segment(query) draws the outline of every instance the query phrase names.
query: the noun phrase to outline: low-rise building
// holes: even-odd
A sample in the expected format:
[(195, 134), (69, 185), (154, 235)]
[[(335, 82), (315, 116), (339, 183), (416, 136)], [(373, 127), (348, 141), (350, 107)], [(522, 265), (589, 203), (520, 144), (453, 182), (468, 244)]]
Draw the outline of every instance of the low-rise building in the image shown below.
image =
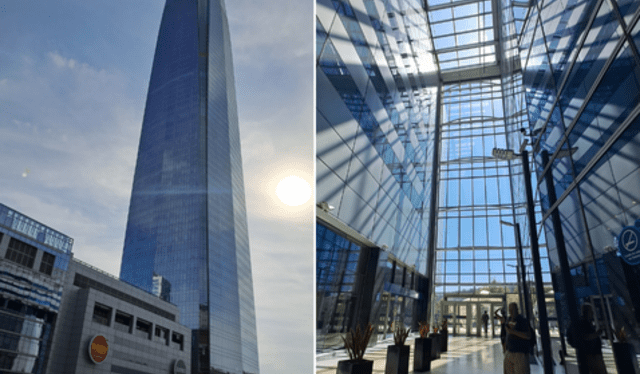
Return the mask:
[(190, 330), (179, 323), (179, 311), (177, 306), (173, 305), (150, 293), (128, 284), (109, 274), (73, 258), (69, 264), (56, 331), (52, 348), (48, 372), (50, 374), (87, 373), (152, 374), (169, 374), (186, 373), (190, 371), (191, 351)]
[(0, 373), (65, 374), (113, 373), (126, 374), (185, 374), (190, 372), (191, 352), (191, 331), (179, 323), (179, 308), (159, 297), (163, 296), (168, 300), (169, 284), (159, 279), (160, 291), (157, 296), (140, 289), (88, 264), (73, 258), (72, 249), (73, 239), (34, 220), (0, 203)]
[(71, 256), (71, 250), (73, 239), (38, 222), (0, 203), (0, 372), (44, 374), (61, 303), (64, 279)]

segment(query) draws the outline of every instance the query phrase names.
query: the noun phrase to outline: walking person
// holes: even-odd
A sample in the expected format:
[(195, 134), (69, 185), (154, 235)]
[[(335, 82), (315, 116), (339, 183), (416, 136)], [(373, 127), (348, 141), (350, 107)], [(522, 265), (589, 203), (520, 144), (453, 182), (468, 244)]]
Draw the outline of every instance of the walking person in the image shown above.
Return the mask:
[(489, 317), (486, 310), (485, 310), (481, 317), (485, 335), (486, 337), (488, 334), (488, 325)]
[[(575, 330), (572, 329), (573, 321), (568, 329), (567, 340), (570, 345), (579, 350), (581, 355), (585, 357), (587, 365), (591, 374), (608, 374), (605, 366), (602, 353), (602, 344), (600, 336), (603, 330), (596, 331), (593, 325), (593, 311), (590, 304), (583, 304), (581, 310), (581, 318), (575, 324)], [(574, 330), (577, 336), (572, 335)]]
[(526, 318), (519, 314), (517, 303), (509, 303), (509, 319), (505, 325), (506, 337), (506, 348), (503, 367), (504, 369), (504, 374), (530, 374), (529, 353), (531, 349), (530, 340), (531, 335), (529, 323)]

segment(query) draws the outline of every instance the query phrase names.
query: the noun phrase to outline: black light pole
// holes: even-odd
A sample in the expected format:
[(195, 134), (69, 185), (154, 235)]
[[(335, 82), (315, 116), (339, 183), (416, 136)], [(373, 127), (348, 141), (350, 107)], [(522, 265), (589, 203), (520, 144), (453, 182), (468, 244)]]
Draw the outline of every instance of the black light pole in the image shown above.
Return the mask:
[[(571, 322), (567, 329), (572, 329), (573, 336), (579, 336), (580, 332), (575, 330), (577, 326), (576, 322), (580, 319), (578, 312), (578, 305), (570, 272), (570, 266), (568, 260), (562, 226), (558, 207), (552, 211), (551, 216), (558, 257), (560, 268), (560, 275), (564, 288), (569, 317)], [(549, 207), (553, 206), (557, 200), (556, 194), (551, 172), (544, 174), (549, 202)], [(582, 349), (577, 348), (576, 353), (578, 364), (579, 374), (585, 374), (589, 372), (588, 364), (586, 358)], [(549, 164), (549, 156), (547, 150), (543, 150), (541, 154), (543, 165)]]
[(517, 240), (517, 244), (521, 260), (520, 264), (523, 283), (524, 301), (527, 317), (530, 320), (532, 320), (532, 311), (530, 303), (531, 299), (530, 298), (530, 294), (528, 286), (526, 279), (526, 269), (524, 263), (523, 251), (522, 247), (521, 238), (520, 227), (519, 223), (516, 223), (515, 226)]
[(553, 374), (553, 365), (551, 353), (550, 340), (545, 294), (543, 285), (540, 259), (538, 238), (536, 230), (536, 222), (535, 218), (534, 205), (528, 154), (527, 150), (522, 150), (520, 155), (517, 155), (513, 150), (509, 150), (494, 148), (492, 153), (495, 158), (506, 160), (513, 160), (516, 156), (521, 156), (522, 160), (523, 173), (525, 181), (525, 185), (527, 204), (527, 214), (529, 222), (530, 243), (531, 247), (533, 265), (539, 316), (539, 325), (543, 355), (544, 374)]
[[(525, 269), (523, 252), (520, 234), (520, 227), (519, 222), (515, 224), (501, 220), (500, 222), (505, 225), (509, 226), (514, 227), (515, 231), (516, 239), (517, 257), (517, 261), (518, 265), (516, 267), (518, 280), (521, 285), (522, 292), (519, 296), (520, 306), (519, 304), (520, 309), (524, 311), (527, 317), (527, 319), (531, 320), (530, 295), (527, 283), (526, 282), (526, 269)], [(523, 298), (524, 300), (524, 306), (523, 303)]]

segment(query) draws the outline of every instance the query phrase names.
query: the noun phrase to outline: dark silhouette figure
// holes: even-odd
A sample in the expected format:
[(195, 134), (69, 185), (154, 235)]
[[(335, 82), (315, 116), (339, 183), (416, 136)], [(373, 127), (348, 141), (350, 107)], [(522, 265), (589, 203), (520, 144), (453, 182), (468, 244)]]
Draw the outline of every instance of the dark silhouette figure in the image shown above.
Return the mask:
[[(602, 330), (596, 331), (593, 325), (593, 311), (590, 304), (582, 304), (581, 317), (578, 321), (572, 322), (568, 329), (567, 340), (569, 344), (580, 351), (587, 361), (587, 365), (591, 374), (608, 374), (605, 366), (602, 353), (602, 343), (600, 337)], [(575, 331), (573, 328), (575, 323)]]
[(485, 310), (481, 317), (485, 335), (486, 337), (488, 333), (488, 327), (489, 317), (486, 310)]

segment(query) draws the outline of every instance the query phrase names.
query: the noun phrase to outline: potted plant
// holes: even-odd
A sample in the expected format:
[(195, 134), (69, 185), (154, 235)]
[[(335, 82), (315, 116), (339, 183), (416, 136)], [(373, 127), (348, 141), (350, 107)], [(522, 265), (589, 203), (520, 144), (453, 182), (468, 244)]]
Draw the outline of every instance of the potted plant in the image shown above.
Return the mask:
[(410, 332), (410, 328), (405, 329), (403, 328), (398, 328), (394, 334), (394, 340), (395, 344), (388, 346), (385, 370), (385, 374), (407, 374), (409, 366), (410, 346), (405, 345), (406, 340)]
[(373, 331), (373, 326), (369, 323), (363, 332), (358, 325), (355, 330), (351, 329), (345, 336), (342, 336), (345, 346), (350, 358), (349, 360), (342, 360), (338, 362), (337, 374), (372, 374), (373, 362), (372, 360), (365, 360), (363, 357)]
[(431, 356), (432, 346), (432, 339), (428, 337), (429, 331), (429, 324), (426, 322), (419, 322), (420, 328), (419, 327), (420, 338), (415, 339), (414, 354), (414, 371), (430, 371)]
[(640, 373), (636, 357), (635, 350), (632, 344), (627, 342), (627, 338), (624, 327), (614, 332), (618, 342), (613, 342), (613, 350), (616, 366), (619, 373)]
[(441, 327), (440, 331), (441, 333), (441, 352), (447, 352), (448, 346), (448, 322), (446, 318), (444, 318)]
[(432, 349), (431, 354), (432, 360), (434, 360), (440, 358), (441, 347), (442, 341), (441, 334), (438, 334), (438, 327), (434, 326), (433, 331), (434, 332), (428, 336), (433, 339), (432, 340)]

